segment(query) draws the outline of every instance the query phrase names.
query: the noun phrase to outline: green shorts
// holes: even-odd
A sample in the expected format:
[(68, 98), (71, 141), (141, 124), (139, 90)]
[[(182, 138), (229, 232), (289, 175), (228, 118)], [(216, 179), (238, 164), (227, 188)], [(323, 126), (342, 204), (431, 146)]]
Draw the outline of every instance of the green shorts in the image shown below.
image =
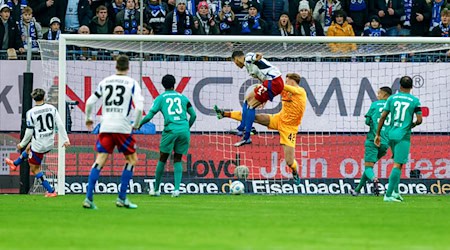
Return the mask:
[(162, 135), (160, 143), (160, 151), (164, 153), (168, 153), (171, 154), (173, 150), (175, 153), (180, 154), (186, 155), (187, 154), (190, 143), (190, 131), (184, 131), (176, 132), (170, 131), (172, 132), (163, 132)]
[(364, 158), (365, 162), (370, 162), (374, 163), (376, 162), (386, 154), (389, 147), (389, 145), (385, 144), (381, 144), (380, 147), (378, 147), (372, 142), (374, 141), (367, 142), (366, 140), (365, 145), (365, 151)]
[(392, 158), (394, 159), (394, 163), (405, 164), (408, 162), (408, 158), (410, 151), (410, 144), (411, 146), (410, 140), (408, 140), (402, 139), (404, 140), (396, 141), (390, 141), (389, 143), (393, 154)]

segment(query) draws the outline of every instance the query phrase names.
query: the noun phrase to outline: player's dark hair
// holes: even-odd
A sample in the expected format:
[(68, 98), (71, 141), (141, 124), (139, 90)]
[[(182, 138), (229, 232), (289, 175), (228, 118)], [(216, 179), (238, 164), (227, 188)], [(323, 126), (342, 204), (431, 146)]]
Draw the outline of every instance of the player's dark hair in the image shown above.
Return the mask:
[(387, 86), (384, 86), (379, 89), (381, 90), (389, 95), (389, 96), (392, 95), (392, 89), (391, 88)]
[(234, 58), (244, 56), (244, 52), (239, 50), (237, 51), (233, 51), (231, 58), (234, 59)]
[(162, 85), (163, 85), (165, 89), (173, 89), (175, 85), (175, 83), (176, 81), (174, 76), (169, 74), (168, 74), (164, 76), (163, 75), (162, 81)]
[(124, 55), (119, 55), (116, 60), (116, 69), (119, 71), (125, 71), (129, 69), (129, 60), (128, 56)]
[(293, 80), (298, 84), (300, 83), (301, 78), (299, 74), (295, 73), (288, 73), (286, 76), (286, 78), (289, 78)]
[(400, 83), (401, 87), (408, 89), (412, 89), (413, 87), (413, 82), (411, 77), (407, 76), (403, 76), (400, 80)]
[(39, 88), (32, 90), (31, 97), (36, 101), (40, 101), (44, 100), (45, 95), (45, 91), (43, 89)]

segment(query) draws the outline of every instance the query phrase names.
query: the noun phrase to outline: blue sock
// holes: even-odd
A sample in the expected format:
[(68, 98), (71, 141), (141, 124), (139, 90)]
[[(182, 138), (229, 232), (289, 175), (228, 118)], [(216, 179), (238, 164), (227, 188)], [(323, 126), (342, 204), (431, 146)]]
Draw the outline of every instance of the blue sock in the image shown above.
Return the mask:
[(27, 154), (26, 150), (24, 150), (19, 157), (20, 158), (18, 158), (14, 161), (14, 165), (17, 166), (21, 164), (24, 160), (24, 159), (28, 158), (28, 154)]
[(244, 101), (243, 107), (242, 110), (242, 118), (240, 124), (237, 129), (237, 130), (242, 131), (244, 130), (246, 126), (245, 127), (246, 122), (245, 124), (246, 119), (245, 119), (246, 117), (248, 108), (247, 101)]
[(42, 186), (48, 191), (46, 192), (53, 193), (54, 191), (54, 190), (49, 183), (45, 178), (45, 176), (43, 172), (39, 172), (35, 177), (36, 179), (41, 181)]
[(128, 187), (130, 181), (133, 175), (133, 165), (126, 163), (121, 177), (121, 185), (119, 193), (119, 198), (123, 200), (127, 199), (126, 198), (126, 194)]
[(252, 128), (254, 120), (255, 120), (256, 110), (252, 108), (248, 108), (247, 113), (245, 117), (245, 131), (244, 140), (246, 140), (250, 139), (250, 135)]
[(88, 181), (88, 184), (86, 196), (90, 201), (93, 201), (93, 192), (95, 188), (96, 183), (99, 178), (100, 174), (101, 168), (97, 163), (94, 163), (91, 170)]

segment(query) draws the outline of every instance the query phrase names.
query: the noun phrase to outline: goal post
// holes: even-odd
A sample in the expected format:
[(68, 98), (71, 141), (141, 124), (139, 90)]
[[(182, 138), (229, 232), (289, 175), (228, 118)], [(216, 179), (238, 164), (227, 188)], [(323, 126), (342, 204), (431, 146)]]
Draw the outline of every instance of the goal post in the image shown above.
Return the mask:
[[(211, 108), (215, 103), (227, 109), (239, 109), (246, 88), (253, 84), (253, 80), (242, 70), (236, 67), (229, 61), (232, 51), (260, 52), (282, 70), (283, 76), (291, 72), (299, 73), (302, 77), (301, 85), (307, 90), (309, 102), (297, 142), (296, 157), (301, 166), (300, 175), (305, 179), (326, 178), (359, 178), (363, 156), (365, 127), (363, 117), (375, 95), (377, 88), (386, 85), (398, 88), (398, 78), (405, 74), (418, 75), (434, 86), (427, 85), (414, 91), (433, 112), (416, 131), (427, 141), (426, 147), (434, 152), (429, 158), (415, 150), (412, 155), (429, 159), (433, 169), (440, 164), (439, 159), (445, 159), (445, 140), (449, 140), (450, 124), (444, 120), (450, 119), (450, 97), (444, 78), (447, 74), (446, 65), (424, 62), (411, 63), (391, 62), (354, 62), (349, 59), (356, 57), (397, 56), (408, 54), (436, 53), (450, 49), (448, 39), (420, 37), (337, 37), (221, 36), (129, 35), (125, 36), (99, 35), (74, 35), (62, 34), (58, 43), (47, 41), (40, 41), (41, 54), (43, 59), (44, 83), (49, 86), (58, 85), (58, 107), (61, 117), (66, 117), (66, 99), (81, 101), (74, 111), (75, 128), (73, 145), (77, 149), (67, 154), (59, 137), (58, 148), (58, 194), (65, 195), (66, 171), (71, 175), (87, 175), (87, 157), (91, 157), (94, 139), (88, 134), (83, 125), (83, 104), (101, 79), (114, 73), (114, 53), (125, 53), (130, 55), (132, 67), (129, 74), (136, 79), (141, 78), (139, 72), (143, 72), (143, 90), (146, 94), (146, 112), (156, 95), (164, 90), (157, 84), (165, 73), (175, 74), (180, 90), (186, 93), (200, 115), (193, 128), (194, 138), (191, 148), (193, 152), (184, 159), (184, 177), (196, 184), (201, 183), (203, 178), (220, 179), (219, 186), (223, 187), (228, 179), (233, 178), (231, 166), (244, 165), (249, 167), (250, 186), (255, 193), (278, 192), (265, 190), (274, 182), (290, 185), (291, 176), (282, 160), (278, 134), (261, 126), (257, 127), (258, 134), (252, 146), (240, 148), (232, 147), (237, 138), (224, 131), (237, 125), (233, 120), (217, 120)], [(159, 142), (156, 137), (141, 137), (144, 150), (138, 151), (145, 159), (140, 173), (142, 192), (151, 179), (156, 165), (154, 153)], [(88, 60), (67, 56), (73, 50), (68, 47), (89, 48), (92, 52)], [(117, 176), (117, 168), (123, 163), (112, 157), (109, 171), (113, 183)], [(391, 163), (386, 157), (375, 172), (384, 179)], [(280, 100), (276, 99), (263, 110), (273, 114), (280, 110)], [(162, 117), (156, 116), (153, 121), (158, 132), (162, 130)], [(430, 179), (447, 175), (431, 170)], [(105, 60), (99, 60), (97, 55), (98, 51), (107, 51)], [(65, 167), (68, 160), (77, 167)], [(136, 60), (143, 60), (143, 64), (136, 64)], [(139, 58), (139, 53), (143, 53), (145, 58)], [(418, 163), (417, 168), (424, 167)]]

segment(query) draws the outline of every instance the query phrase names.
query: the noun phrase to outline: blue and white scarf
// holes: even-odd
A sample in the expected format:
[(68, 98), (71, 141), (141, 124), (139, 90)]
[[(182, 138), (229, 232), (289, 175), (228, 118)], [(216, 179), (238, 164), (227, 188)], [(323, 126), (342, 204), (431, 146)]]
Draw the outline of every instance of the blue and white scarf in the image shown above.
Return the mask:
[(310, 36), (317, 36), (316, 27), (314, 22), (311, 22), (310, 29)]
[[(189, 17), (189, 13), (186, 9), (185, 14), (185, 21), (183, 22), (185, 27), (184, 35), (192, 35), (192, 31)], [(177, 35), (178, 33), (177, 25), (180, 20), (179, 21), (178, 11), (175, 9), (174, 11), (172, 25), (172, 33), (173, 35)]]
[(335, 5), (333, 4), (330, 6), (328, 6), (328, 0), (324, 0), (324, 4), (323, 6), (325, 10), (325, 27), (329, 27), (331, 25), (332, 21), (332, 15), (335, 10)]
[[(25, 28), (25, 24), (22, 19), (19, 22), (20, 27), (21, 31), (21, 36), (23, 35), (27, 37), (31, 37), (32, 41), (31, 48), (37, 48), (39, 47), (37, 41), (37, 33), (35, 23), (34, 21), (30, 21), (28, 29), (29, 34), (24, 34), (26, 33)], [(26, 46), (27, 44), (27, 40), (26, 38), (24, 42), (23, 40), (23, 45)]]
[(127, 34), (137, 34), (138, 23), (136, 14), (136, 10), (133, 10), (125, 9), (124, 18), (124, 33)]
[(242, 32), (240, 33), (247, 34), (251, 32), (251, 30), (249, 26), (249, 20), (254, 20), (254, 23), (252, 27), (253, 30), (260, 29), (259, 18), (260, 20), (260, 14), (258, 13), (257, 15), (253, 17), (254, 16), (249, 16), (249, 15), (245, 17), (243, 22), (242, 23)]
[(366, 5), (365, 0), (351, 0), (350, 3), (350, 8), (349, 6), (350, 11), (361, 11), (366, 9)]
[(449, 37), (449, 26), (448, 24), (446, 28), (442, 23), (441, 21), (439, 25), (439, 26), (442, 32), (441, 35), (441, 37)]
[(61, 33), (61, 31), (59, 30), (56, 31), (55, 39), (53, 39), (53, 34), (52, 30), (49, 30), (48, 33), (47, 40), (59, 40), (59, 37)]
[(163, 5), (155, 5), (149, 4), (148, 7), (151, 11), (150, 12), (151, 17), (149, 18), (155, 18), (164, 17), (166, 16), (166, 12), (162, 6)]
[(230, 23), (232, 22), (232, 14), (230, 11), (229, 13), (225, 13), (223, 18), (220, 23), (219, 27), (221, 31), (226, 31), (230, 29), (231, 28), (229, 24)]
[(381, 32), (381, 28), (374, 28), (370, 27), (368, 28), (369, 30), (369, 36), (376, 37), (380, 37), (382, 35)]
[(196, 8), (197, 8), (195, 0), (189, 0), (187, 1), (187, 5), (186, 7), (188, 11), (190, 11), (192, 16), (195, 16), (196, 14)]
[(411, 26), (410, 20), (411, 21), (412, 4), (412, 0), (404, 0), (404, 5), (405, 17), (404, 26)]
[(124, 4), (123, 2), (121, 6), (116, 6), (118, 5), (114, 2), (116, 1), (113, 1), (112, 4), (113, 9), (115, 14), (116, 14), (122, 10), (124, 10), (126, 6), (125, 2)]
[(442, 5), (444, 4), (444, 0), (442, 0), (442, 1), (438, 3), (436, 2), (433, 3), (432, 9), (432, 13), (430, 25), (430, 30), (434, 27), (439, 25), (439, 24), (441, 21), (441, 16), (440, 14)]
[[(28, 6), (28, 5), (26, 0), (21, 0), (19, 4), (20, 4), (21, 9), (24, 10), (22, 9)], [(12, 0), (9, 0), (7, 3), (8, 6), (12, 9), (14, 6), (14, 4)]]

